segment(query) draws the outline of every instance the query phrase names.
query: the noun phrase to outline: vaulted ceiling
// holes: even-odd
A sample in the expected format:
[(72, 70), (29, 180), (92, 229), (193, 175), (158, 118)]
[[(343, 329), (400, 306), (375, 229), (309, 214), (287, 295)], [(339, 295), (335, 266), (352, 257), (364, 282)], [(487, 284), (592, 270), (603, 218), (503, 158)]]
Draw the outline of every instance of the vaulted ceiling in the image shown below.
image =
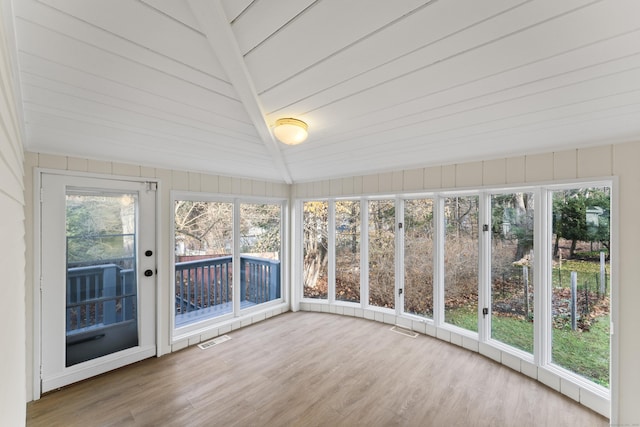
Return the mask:
[[(612, 143), (640, 139), (640, 0), (629, 0), (183, 0), (13, 0), (27, 150), (277, 181), (297, 182)], [(308, 122), (310, 137), (300, 146), (287, 146), (274, 140), (270, 126), (280, 117), (294, 117)]]

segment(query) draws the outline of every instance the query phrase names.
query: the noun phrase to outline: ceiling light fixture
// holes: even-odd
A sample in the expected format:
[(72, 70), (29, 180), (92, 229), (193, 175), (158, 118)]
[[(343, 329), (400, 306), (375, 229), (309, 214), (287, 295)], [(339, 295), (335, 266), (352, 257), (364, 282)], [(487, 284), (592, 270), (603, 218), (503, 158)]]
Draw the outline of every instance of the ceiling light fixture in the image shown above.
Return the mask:
[(273, 129), (273, 132), (276, 138), (283, 143), (289, 145), (296, 145), (301, 143), (306, 140), (308, 134), (307, 130), (309, 126), (304, 122), (300, 120), (292, 118), (282, 118), (277, 120)]

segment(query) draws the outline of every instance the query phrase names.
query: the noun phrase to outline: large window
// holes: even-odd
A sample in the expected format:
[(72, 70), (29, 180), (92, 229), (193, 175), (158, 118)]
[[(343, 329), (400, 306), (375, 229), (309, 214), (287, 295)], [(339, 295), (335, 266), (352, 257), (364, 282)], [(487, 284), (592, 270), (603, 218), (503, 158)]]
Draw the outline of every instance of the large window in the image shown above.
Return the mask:
[(369, 212), (368, 224), (369, 232), (369, 273), (368, 277), (369, 293), (369, 305), (390, 308), (395, 308), (395, 200), (372, 200), (368, 202)]
[(591, 380), (605, 387), (609, 387), (609, 343), (610, 307), (609, 303), (610, 287), (609, 273), (610, 219), (610, 187), (590, 187), (564, 189), (553, 192), (552, 199), (553, 234), (551, 244), (553, 267), (551, 278), (552, 347), (551, 359), (554, 364)]
[(233, 270), (232, 266), (233, 244), (233, 204), (229, 202), (176, 200), (174, 206), (175, 256), (175, 326), (179, 327), (192, 322), (227, 314), (232, 312), (233, 285), (232, 280)]
[[(398, 316), (420, 316), (429, 324), (493, 346), (580, 384), (585, 381), (602, 386), (602, 395), (609, 386), (610, 263), (610, 186), (590, 184), (583, 186), (570, 185), (472, 191), (379, 199), (368, 197), (346, 200), (314, 200), (303, 203), (303, 299), (331, 305), (334, 301), (358, 303), (361, 309), (383, 313), (382, 319), (392, 308)], [(367, 292), (367, 299), (360, 297), (361, 285)], [(368, 278), (365, 288), (361, 277)]]
[(241, 307), (246, 308), (280, 298), (281, 294), (280, 278), (281, 242), (281, 224), (282, 208), (280, 204), (255, 203), (242, 203), (240, 207), (240, 295)]
[(411, 199), (404, 201), (404, 308), (405, 312), (429, 318), (433, 318), (433, 262), (434, 240), (433, 211), (433, 199)]
[[(239, 310), (246, 309), (281, 298), (282, 202), (242, 203), (238, 201), (206, 200), (185, 197), (174, 200), (174, 228), (175, 256), (174, 260), (175, 282), (175, 328), (181, 328), (198, 322), (229, 315), (237, 315)], [(235, 261), (240, 264), (234, 268)], [(240, 242), (237, 248), (234, 242)]]
[(478, 270), (479, 236), (478, 226), (479, 200), (478, 196), (455, 196), (446, 198), (444, 202), (445, 239), (444, 250), (444, 306), (445, 322), (473, 331), (478, 331)]
[(303, 203), (303, 297), (310, 298), (327, 299), (328, 295), (328, 202), (324, 201), (310, 201)]
[(534, 219), (534, 195), (530, 191), (491, 195), (491, 338), (533, 354), (533, 299), (534, 283), (533, 279)]
[(360, 200), (342, 200), (335, 203), (335, 222), (336, 226), (335, 235), (335, 251), (336, 255), (335, 262), (335, 287), (336, 295), (335, 299), (339, 301), (360, 302)]

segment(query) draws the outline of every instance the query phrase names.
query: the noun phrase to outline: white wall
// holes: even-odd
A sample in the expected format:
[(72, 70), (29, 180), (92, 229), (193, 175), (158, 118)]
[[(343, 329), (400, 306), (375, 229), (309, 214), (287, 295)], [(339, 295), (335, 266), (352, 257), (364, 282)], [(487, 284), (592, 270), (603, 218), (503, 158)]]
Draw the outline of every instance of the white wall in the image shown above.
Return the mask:
[(12, 15), (9, 2), (4, 0), (0, 4), (0, 243), (0, 271), (2, 275), (0, 282), (0, 294), (4, 298), (0, 314), (0, 388), (0, 421), (3, 425), (20, 426), (25, 424), (25, 361), (24, 357), (25, 341), (25, 303), (24, 280), (25, 251), (24, 238), (23, 155), (20, 118), (16, 106), (15, 82), (11, 59), (14, 52), (10, 19)]
[[(95, 174), (103, 176), (124, 176), (154, 178), (159, 180), (159, 191), (160, 209), (158, 221), (159, 234), (157, 243), (158, 263), (158, 306), (161, 312), (158, 328), (160, 340), (158, 344), (160, 354), (165, 354), (196, 343), (211, 336), (212, 330), (184, 338), (178, 342), (170, 343), (170, 304), (168, 298), (171, 293), (170, 269), (173, 261), (173, 251), (170, 247), (170, 235), (172, 228), (170, 221), (170, 190), (224, 194), (229, 195), (285, 198), (289, 198), (289, 186), (283, 183), (268, 182), (171, 170), (87, 159), (26, 152), (25, 157), (26, 172), (25, 176), (27, 264), (26, 273), (26, 286), (27, 352), (26, 350), (28, 401), (33, 397), (33, 339), (33, 301), (35, 285), (33, 264), (37, 257), (33, 247), (34, 219), (34, 172), (36, 168)], [(236, 319), (228, 325), (224, 325), (221, 333), (255, 322), (285, 311), (281, 306), (242, 320)]]
[[(612, 254), (618, 285), (612, 299), (615, 320), (613, 340), (613, 347), (618, 347), (618, 354), (613, 354), (614, 361), (613, 366), (617, 371), (612, 372), (612, 424), (640, 425), (640, 362), (640, 324), (637, 319), (640, 305), (640, 288), (637, 267), (640, 251), (640, 142), (615, 145), (606, 145), (585, 149), (571, 150), (469, 163), (424, 168), (306, 183), (294, 184), (292, 191), (292, 198), (304, 198), (392, 193), (473, 187), (527, 184), (618, 176), (618, 185), (614, 187), (618, 203), (619, 220), (613, 222), (618, 251)], [(602, 413), (608, 412), (597, 399), (580, 390), (578, 400)], [(531, 371), (526, 373), (563, 392), (560, 380), (545, 381), (544, 372)], [(575, 394), (575, 390), (570, 390), (567, 395)]]

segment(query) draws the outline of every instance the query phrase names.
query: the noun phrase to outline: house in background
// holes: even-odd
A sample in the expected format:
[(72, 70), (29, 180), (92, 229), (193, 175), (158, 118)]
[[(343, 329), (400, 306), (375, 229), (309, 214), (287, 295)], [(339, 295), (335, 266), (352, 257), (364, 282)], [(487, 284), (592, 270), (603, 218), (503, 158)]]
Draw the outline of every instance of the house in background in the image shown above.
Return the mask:
[[(640, 3), (634, 0), (573, 1), (519, 0), (386, 1), (274, 0), (123, 0), (118, 2), (58, 0), (1, 0), (0, 63), (0, 220), (3, 311), (2, 350), (0, 354), (0, 414), (9, 425), (24, 424), (26, 402), (41, 395), (41, 370), (57, 337), (46, 334), (50, 296), (45, 270), (49, 259), (65, 241), (42, 238), (42, 230), (65, 221), (46, 212), (60, 187), (46, 187), (52, 181), (78, 189), (93, 188), (94, 182), (130, 182), (144, 186), (135, 194), (156, 193), (147, 210), (153, 253), (146, 261), (158, 294), (151, 295), (151, 327), (146, 332), (144, 357), (167, 354), (212, 335), (208, 329), (175, 329), (172, 307), (173, 279), (172, 203), (178, 196), (274, 201), (283, 204), (283, 295), (259, 311), (241, 312), (214, 328), (234, 328), (290, 310), (318, 309), (302, 297), (299, 239), (300, 201), (462, 190), (545, 187), (569, 183), (611, 182), (612, 192), (612, 292), (611, 389), (608, 397), (509, 353), (443, 328), (436, 336), (471, 348), (534, 378), (609, 417), (613, 424), (640, 424), (640, 342), (636, 320), (640, 294), (635, 267), (638, 259), (640, 167)], [(271, 127), (278, 119), (294, 117), (308, 123), (309, 138), (300, 145), (284, 145), (274, 138)], [(370, 312), (364, 303), (359, 311), (333, 308), (344, 315)], [(53, 388), (59, 377), (43, 369)]]

